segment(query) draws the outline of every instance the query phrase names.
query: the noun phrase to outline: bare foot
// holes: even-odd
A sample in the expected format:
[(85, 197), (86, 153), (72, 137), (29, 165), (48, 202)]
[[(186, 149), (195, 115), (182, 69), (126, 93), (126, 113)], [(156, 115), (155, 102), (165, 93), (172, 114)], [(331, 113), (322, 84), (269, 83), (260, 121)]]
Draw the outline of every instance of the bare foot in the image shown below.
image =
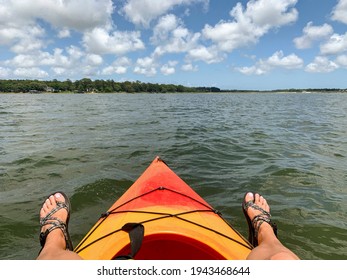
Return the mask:
[(269, 259), (278, 260), (283, 259), (290, 260), (299, 259), (294, 253), (284, 246), (277, 238), (277, 226), (271, 222), (270, 217), (270, 208), (266, 200), (260, 194), (246, 193), (244, 204), (251, 201), (255, 205), (247, 207), (247, 214), (251, 221), (255, 221), (252, 226), (258, 231), (257, 236), (257, 242), (260, 246), (255, 247), (248, 256), (247, 259), (263, 259), (261, 260)]
[[(270, 212), (270, 208), (265, 198), (264, 198), (258, 194), (252, 195), (254, 194), (250, 192), (246, 194), (245, 201), (246, 203), (254, 200), (254, 204), (258, 206), (267, 212)], [(253, 220), (254, 217), (263, 213), (259, 210), (255, 209), (251, 207), (250, 206), (247, 210), (247, 213), (251, 220)]]
[[(46, 199), (40, 211), (40, 220), (46, 216), (52, 210), (57, 207), (57, 203), (55, 203), (59, 201), (61, 202), (65, 202), (65, 200), (63, 196), (59, 193), (55, 193), (55, 194)], [(66, 223), (67, 218), (68, 214), (67, 210), (63, 208), (59, 210), (51, 216), (57, 218), (65, 223)], [(42, 227), (41, 232), (45, 232), (50, 226), (51, 225), (47, 225)]]
[[(40, 211), (40, 222), (42, 222), (42, 219), (46, 217), (52, 211), (57, 208), (57, 202), (61, 202), (65, 203), (65, 199), (63, 195), (59, 193), (55, 193), (55, 194), (46, 199)], [(61, 208), (51, 215), (51, 216), (44, 224), (41, 229), (41, 233), (45, 233), (48, 230), (53, 226), (50, 222), (54, 223), (58, 221), (65, 224), (67, 223), (68, 213), (66, 208)], [(65, 250), (66, 244), (64, 235), (61, 228), (57, 227), (50, 232), (47, 236), (46, 242), (53, 238), (57, 240), (56, 244), (62, 244)]]
[(276, 225), (271, 222), (270, 207), (267, 202), (266, 199), (257, 193), (255, 194), (248, 192), (245, 197), (244, 205), (247, 209), (247, 214), (249, 219), (252, 223), (253, 230), (251, 230), (250, 236), (252, 237), (250, 241), (254, 246), (258, 246), (258, 244), (263, 240), (263, 236), (262, 232), (265, 231), (271, 234), (266, 236), (273, 236), (277, 235), (277, 230)]
[(67, 225), (69, 221), (70, 202), (65, 194), (58, 192), (46, 199), (40, 211), (40, 221), (41, 227), (40, 242), (43, 247), (41, 250), (37, 259), (41, 260), (46, 259), (53, 260), (81, 259), (79, 255), (73, 252), (73, 246), (68, 231)]

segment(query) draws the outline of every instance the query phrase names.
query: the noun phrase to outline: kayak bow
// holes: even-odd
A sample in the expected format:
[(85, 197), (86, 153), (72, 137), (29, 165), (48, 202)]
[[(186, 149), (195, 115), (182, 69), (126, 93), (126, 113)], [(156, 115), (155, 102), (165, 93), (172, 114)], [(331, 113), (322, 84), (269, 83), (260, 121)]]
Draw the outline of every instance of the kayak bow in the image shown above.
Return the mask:
[(169, 168), (158, 156), (137, 180), (110, 208), (98, 221), (74, 250), (84, 259), (125, 259), (129, 258), (165, 260), (191, 259), (195, 260), (202, 259), (245, 259), (252, 248), (248, 241), (243, 237), (228, 223), (222, 218), (220, 213), (214, 209)]

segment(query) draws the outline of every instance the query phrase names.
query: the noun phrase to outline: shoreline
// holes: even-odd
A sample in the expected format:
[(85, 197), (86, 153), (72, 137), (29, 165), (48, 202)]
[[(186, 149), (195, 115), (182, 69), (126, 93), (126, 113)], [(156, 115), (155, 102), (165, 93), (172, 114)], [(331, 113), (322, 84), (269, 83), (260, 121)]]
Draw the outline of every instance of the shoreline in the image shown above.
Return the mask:
[(154, 95), (161, 94), (272, 94), (327, 94), (332, 93), (336, 94), (337, 93), (346, 94), (347, 90), (324, 90), (304, 91), (296, 90), (298, 91), (287, 90), (289, 91), (282, 90), (256, 91), (258, 90), (250, 91), (243, 90), (237, 91), (234, 90), (230, 91), (208, 92), (45, 92), (47, 91), (41, 92), (0, 92), (1, 95), (21, 95), (19, 94), (32, 95), (88, 95), (111, 94), (131, 94), (129, 95), (144, 94)]
[(68, 80), (64, 81), (52, 80), (43, 81), (39, 80), (8, 80), (0, 79), (0, 93), (18, 93), (41, 94), (100, 94), (104, 93), (119, 94), (127, 93), (132, 94), (140, 93), (142, 94), (147, 93), (152, 94), (161, 93), (165, 94), (172, 93), (187, 93), (191, 94), (196, 93), (226, 93), (230, 94), (235, 93), (239, 94), (244, 93), (319, 93), (338, 92), (347, 93), (347, 88), (320, 87), (320, 88), (311, 87), (301, 88), (291, 88), (259, 89), (220, 88), (213, 86), (186, 86), (178, 84), (145, 83), (140, 81), (125, 81), (123, 82), (111, 80), (92, 80), (88, 78), (82, 78), (84, 79), (74, 81)]

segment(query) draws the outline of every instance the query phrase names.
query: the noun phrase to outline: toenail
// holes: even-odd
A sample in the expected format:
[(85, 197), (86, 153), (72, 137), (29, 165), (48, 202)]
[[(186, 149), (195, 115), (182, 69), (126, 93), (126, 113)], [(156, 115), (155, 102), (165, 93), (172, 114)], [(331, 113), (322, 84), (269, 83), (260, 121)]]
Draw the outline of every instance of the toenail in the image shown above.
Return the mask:
[(250, 192), (246, 194), (248, 195), (246, 196), (250, 196), (253, 200), (254, 197), (252, 192)]

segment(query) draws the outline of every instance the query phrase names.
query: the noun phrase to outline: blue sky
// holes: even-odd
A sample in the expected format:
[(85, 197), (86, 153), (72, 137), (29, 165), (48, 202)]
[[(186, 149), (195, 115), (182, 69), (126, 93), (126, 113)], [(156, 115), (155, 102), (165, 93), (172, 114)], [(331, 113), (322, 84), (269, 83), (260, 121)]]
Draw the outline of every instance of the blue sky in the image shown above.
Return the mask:
[(347, 88), (347, 0), (164, 0), (0, 0), (0, 79), (76, 80), (86, 77), (93, 79), (112, 79), (116, 81), (137, 81), (156, 83), (171, 83), (189, 86), (215, 86), (224, 89), (253, 89), (258, 90), (294, 88)]

